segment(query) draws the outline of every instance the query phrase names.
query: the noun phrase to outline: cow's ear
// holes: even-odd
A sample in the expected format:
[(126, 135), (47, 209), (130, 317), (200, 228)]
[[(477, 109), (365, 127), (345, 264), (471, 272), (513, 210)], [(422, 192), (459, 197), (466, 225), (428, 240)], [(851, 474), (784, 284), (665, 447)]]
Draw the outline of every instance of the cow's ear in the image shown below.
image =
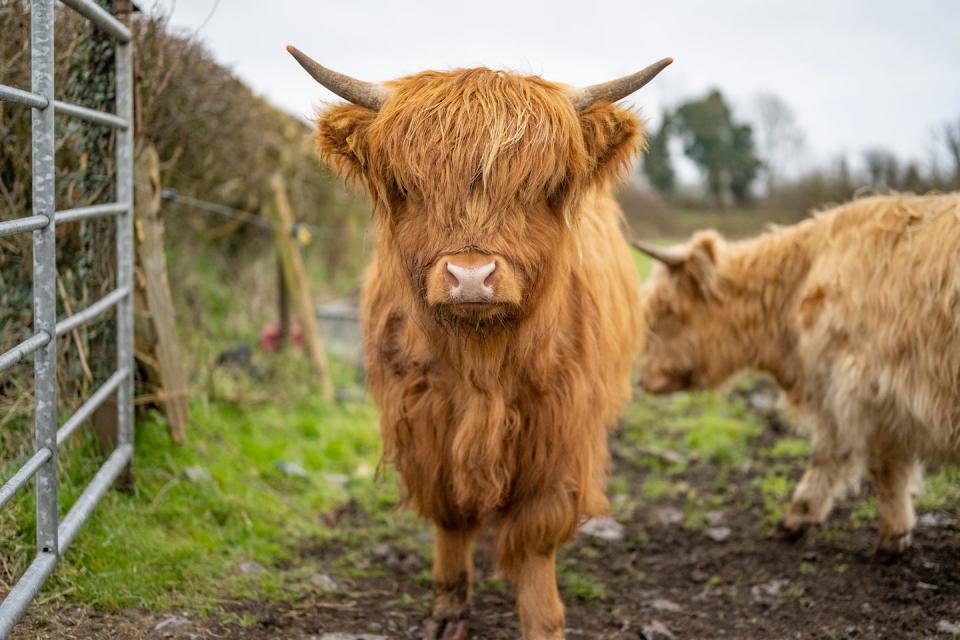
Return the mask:
[(580, 120), (586, 151), (591, 161), (594, 184), (611, 181), (618, 181), (627, 175), (633, 161), (646, 144), (642, 120), (634, 113), (626, 109), (607, 103), (601, 102), (590, 106), (580, 113)]
[(712, 299), (718, 297), (720, 290), (720, 281), (717, 275), (717, 263), (720, 249), (723, 242), (722, 238), (715, 231), (703, 231), (694, 235), (687, 247), (686, 254), (683, 264), (679, 271), (679, 275), (687, 281), (698, 295), (706, 299)]
[(367, 133), (371, 124), (376, 117), (376, 112), (364, 107), (348, 104), (343, 104), (329, 108), (318, 115), (316, 121), (317, 126), (316, 139), (318, 151), (322, 159), (342, 178), (349, 181), (359, 180), (363, 175), (367, 162)]

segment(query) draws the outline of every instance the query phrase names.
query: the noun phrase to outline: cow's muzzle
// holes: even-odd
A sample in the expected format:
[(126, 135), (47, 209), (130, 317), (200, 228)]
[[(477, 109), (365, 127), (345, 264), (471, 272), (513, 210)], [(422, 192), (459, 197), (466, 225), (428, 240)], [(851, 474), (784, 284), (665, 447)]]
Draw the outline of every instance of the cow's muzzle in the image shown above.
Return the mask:
[(431, 305), (454, 305), (469, 308), (500, 304), (517, 305), (520, 300), (520, 285), (512, 267), (502, 256), (474, 251), (442, 255), (429, 271), (426, 289), (427, 302)]

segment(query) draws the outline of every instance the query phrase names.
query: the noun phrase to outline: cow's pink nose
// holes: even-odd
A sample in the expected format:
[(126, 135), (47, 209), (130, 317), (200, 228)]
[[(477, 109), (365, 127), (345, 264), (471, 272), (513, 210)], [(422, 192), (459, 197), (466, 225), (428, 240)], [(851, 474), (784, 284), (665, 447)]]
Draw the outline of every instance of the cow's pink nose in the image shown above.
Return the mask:
[(487, 302), (491, 300), (494, 294), (493, 287), (494, 275), (496, 268), (496, 261), (492, 261), (482, 265), (467, 267), (456, 264), (452, 262), (447, 262), (446, 268), (450, 278), (448, 278), (450, 285), (449, 298), (451, 302)]

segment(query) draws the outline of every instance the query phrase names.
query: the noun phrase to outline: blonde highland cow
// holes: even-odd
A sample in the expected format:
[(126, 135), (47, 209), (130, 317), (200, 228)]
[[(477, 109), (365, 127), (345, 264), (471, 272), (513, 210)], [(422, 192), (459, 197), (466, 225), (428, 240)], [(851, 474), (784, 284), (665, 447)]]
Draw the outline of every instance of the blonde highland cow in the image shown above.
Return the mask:
[(909, 545), (916, 520), (912, 502), (923, 463), (960, 462), (960, 194), (919, 197), (900, 195), (864, 198), (822, 213), (809, 220), (746, 241), (727, 243), (712, 232), (699, 233), (683, 248), (638, 247), (662, 263), (641, 292), (648, 334), (641, 364), (643, 387), (654, 393), (715, 386), (744, 368), (765, 371), (774, 377), (814, 438), (811, 464), (797, 487), (778, 533), (787, 538), (799, 537), (807, 526), (825, 520), (836, 496), (868, 470), (876, 488), (880, 526), (879, 552), (899, 552)]

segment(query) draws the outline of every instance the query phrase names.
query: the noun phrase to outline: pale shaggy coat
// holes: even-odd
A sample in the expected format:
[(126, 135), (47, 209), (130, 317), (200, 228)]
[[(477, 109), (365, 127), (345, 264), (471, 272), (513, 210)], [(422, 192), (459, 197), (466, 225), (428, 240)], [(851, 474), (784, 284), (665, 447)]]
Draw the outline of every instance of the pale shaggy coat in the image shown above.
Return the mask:
[(645, 386), (654, 391), (714, 386), (740, 369), (753, 368), (772, 373), (813, 433), (812, 463), (796, 490), (781, 530), (789, 535), (825, 518), (834, 498), (869, 469), (878, 493), (882, 549), (898, 550), (908, 545), (915, 518), (911, 499), (922, 462), (960, 462), (960, 194), (921, 196), (893, 195), (860, 199), (751, 240), (728, 244), (712, 233), (698, 234), (683, 251), (683, 266), (659, 269), (645, 288), (643, 296), (648, 328), (642, 367)]

